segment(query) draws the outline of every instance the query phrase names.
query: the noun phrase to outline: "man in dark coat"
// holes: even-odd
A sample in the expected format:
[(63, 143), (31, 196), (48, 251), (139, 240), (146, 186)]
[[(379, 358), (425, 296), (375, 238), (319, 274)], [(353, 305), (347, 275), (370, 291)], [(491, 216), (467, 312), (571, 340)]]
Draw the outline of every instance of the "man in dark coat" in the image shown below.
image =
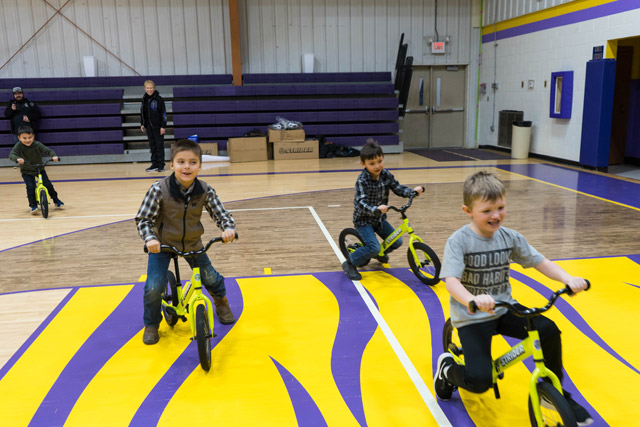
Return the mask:
[(12, 89), (13, 95), (13, 99), (11, 99), (5, 109), (4, 114), (10, 121), (11, 125), (11, 131), (14, 136), (15, 142), (19, 142), (15, 136), (18, 128), (25, 125), (31, 127), (35, 132), (38, 127), (38, 123), (41, 116), (40, 110), (35, 102), (29, 100), (25, 97), (21, 87), (15, 87)]

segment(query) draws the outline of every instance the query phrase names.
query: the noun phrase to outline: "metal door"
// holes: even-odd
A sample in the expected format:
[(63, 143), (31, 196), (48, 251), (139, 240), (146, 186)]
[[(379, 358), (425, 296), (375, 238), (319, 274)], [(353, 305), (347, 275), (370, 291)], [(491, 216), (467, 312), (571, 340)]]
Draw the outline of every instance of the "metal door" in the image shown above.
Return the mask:
[(431, 115), (429, 148), (460, 148), (464, 146), (465, 124), (465, 93), (466, 89), (465, 66), (439, 66), (432, 67), (431, 86)]
[(403, 132), (402, 139), (405, 147), (428, 147), (429, 141), (430, 90), (431, 72), (430, 67), (426, 66), (414, 66), (412, 69), (412, 78), (404, 117), (401, 123)]
[(464, 147), (464, 113), (466, 82), (464, 66), (414, 66), (404, 119), (401, 121), (402, 139), (405, 147), (414, 148), (418, 147), (425, 148)]

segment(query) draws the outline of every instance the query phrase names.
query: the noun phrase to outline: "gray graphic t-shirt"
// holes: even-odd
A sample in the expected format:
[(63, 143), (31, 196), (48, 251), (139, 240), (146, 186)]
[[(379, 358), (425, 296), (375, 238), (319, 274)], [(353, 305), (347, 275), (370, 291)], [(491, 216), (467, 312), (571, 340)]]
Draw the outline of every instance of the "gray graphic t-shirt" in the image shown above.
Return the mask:
[[(444, 256), (440, 278), (453, 277), (459, 278), (464, 287), (474, 295), (486, 294), (490, 295), (497, 301), (516, 302), (511, 295), (511, 288), (509, 280), (510, 259), (526, 268), (536, 266), (544, 260), (544, 256), (531, 246), (519, 232), (502, 226), (491, 238), (480, 236), (471, 229), (469, 224), (452, 233), (445, 246)], [(467, 308), (450, 296), (450, 307), (452, 323), (457, 328), (499, 317), (506, 312), (506, 308), (502, 307), (498, 308), (493, 315), (485, 312), (469, 313)]]

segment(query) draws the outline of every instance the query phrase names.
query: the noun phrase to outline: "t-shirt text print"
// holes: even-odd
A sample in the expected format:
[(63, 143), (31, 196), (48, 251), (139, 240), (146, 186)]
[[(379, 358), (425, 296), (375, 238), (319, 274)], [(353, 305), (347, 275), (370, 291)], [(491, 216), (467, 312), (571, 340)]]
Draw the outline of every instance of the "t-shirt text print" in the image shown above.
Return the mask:
[(494, 296), (507, 292), (509, 288), (509, 278), (510, 258), (511, 248), (497, 250), (478, 253), (469, 253), (464, 255), (465, 270), (464, 270), (461, 278), (461, 282), (469, 292), (474, 295), (487, 294)]

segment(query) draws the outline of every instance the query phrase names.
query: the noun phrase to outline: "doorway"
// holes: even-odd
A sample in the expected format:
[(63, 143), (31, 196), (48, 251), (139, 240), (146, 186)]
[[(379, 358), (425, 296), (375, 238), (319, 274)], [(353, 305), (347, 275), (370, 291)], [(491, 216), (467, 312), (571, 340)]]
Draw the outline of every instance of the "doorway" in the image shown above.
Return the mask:
[(460, 148), (464, 147), (465, 122), (466, 66), (452, 66), (414, 66), (405, 114), (402, 124), (404, 146), (412, 148)]

